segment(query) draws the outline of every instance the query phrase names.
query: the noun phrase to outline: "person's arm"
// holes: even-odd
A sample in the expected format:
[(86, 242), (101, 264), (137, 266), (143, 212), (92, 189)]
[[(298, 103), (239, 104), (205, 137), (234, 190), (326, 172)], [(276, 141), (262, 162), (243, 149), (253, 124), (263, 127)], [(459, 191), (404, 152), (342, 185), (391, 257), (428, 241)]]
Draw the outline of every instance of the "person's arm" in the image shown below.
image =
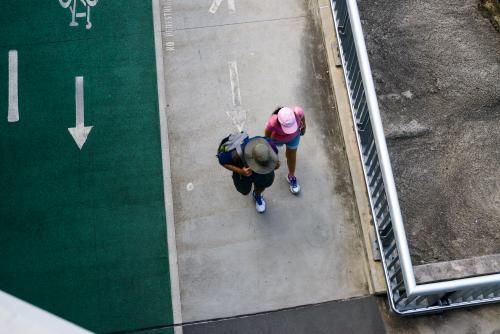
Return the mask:
[(241, 175), (244, 176), (249, 176), (252, 174), (252, 170), (250, 168), (246, 167), (240, 168), (236, 166), (229, 164), (224, 164), (223, 167), (231, 171)]
[(306, 115), (302, 116), (301, 121), (301, 126), (300, 133), (302, 137), (305, 134), (306, 130), (306, 121), (305, 116)]
[(278, 116), (272, 115), (268, 120), (266, 124), (264, 133), (266, 138), (271, 139), (272, 137), (273, 132), (275, 123), (278, 120), (274, 119)]
[[(278, 155), (278, 149), (273, 140), (272, 139), (268, 139), (268, 141), (273, 151)], [(279, 155), (278, 157), (277, 163), (275, 169), (275, 170), (279, 169), (280, 165)]]

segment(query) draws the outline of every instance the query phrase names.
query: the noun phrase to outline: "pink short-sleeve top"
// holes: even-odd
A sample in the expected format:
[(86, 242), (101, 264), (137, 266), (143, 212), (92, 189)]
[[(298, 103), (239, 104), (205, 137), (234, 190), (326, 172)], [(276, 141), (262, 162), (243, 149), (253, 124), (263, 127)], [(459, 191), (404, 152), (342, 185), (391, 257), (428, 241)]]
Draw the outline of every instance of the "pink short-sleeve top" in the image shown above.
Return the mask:
[(271, 138), (281, 143), (286, 143), (294, 139), (298, 135), (300, 134), (300, 131), (302, 120), (304, 117), (304, 109), (298, 106), (296, 106), (291, 108), (294, 112), (296, 117), (297, 123), (299, 126), (296, 132), (291, 134), (287, 134), (283, 131), (281, 126), (278, 120), (278, 116), (275, 114), (270, 117), (268, 121), (265, 129), (271, 132)]

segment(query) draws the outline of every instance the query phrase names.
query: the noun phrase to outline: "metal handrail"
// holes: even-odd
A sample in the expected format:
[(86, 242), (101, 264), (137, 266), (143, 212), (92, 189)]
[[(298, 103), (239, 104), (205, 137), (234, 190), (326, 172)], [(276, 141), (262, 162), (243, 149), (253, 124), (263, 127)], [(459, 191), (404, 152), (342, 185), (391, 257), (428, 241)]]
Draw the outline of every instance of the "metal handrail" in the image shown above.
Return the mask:
[(494, 274), (469, 278), (422, 284), (416, 283), (407, 240), (381, 119), (356, 0), (330, 0), (336, 31), (353, 118), (356, 126), (356, 134), (360, 154), (363, 160), (363, 167), (377, 240), (380, 250), (391, 309), (399, 314), (406, 314), (430, 312), (450, 308), (462, 307), (500, 301), (500, 274)]

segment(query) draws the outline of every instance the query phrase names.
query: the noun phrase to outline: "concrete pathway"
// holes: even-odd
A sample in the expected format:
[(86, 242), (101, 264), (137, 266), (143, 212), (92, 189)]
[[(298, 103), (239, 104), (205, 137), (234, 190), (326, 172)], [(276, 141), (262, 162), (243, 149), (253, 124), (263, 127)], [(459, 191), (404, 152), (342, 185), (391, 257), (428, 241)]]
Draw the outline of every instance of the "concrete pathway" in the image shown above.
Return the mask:
[[(178, 1), (164, 0), (164, 17), (165, 71), (175, 219), (183, 322), (248, 314), (365, 295), (369, 292), (365, 275), (365, 259), (358, 231), (359, 226), (342, 139), (333, 109), (321, 34), (315, 27), (305, 1), (293, 0), (266, 1), (248, 0), (236, 1), (234, 11), (224, 0), (213, 15), (210, 11), (210, 1)], [(286, 165), (281, 151), (283, 166), (277, 173), (275, 183), (265, 194), (269, 210), (263, 215), (257, 214), (251, 197), (242, 197), (233, 187), (230, 173), (218, 165), (215, 155), (219, 140), (236, 129), (235, 124), (242, 125), (252, 135), (262, 135), (268, 117), (277, 105), (300, 105), (304, 107), (308, 123), (308, 133), (304, 136), (299, 149), (298, 175), (303, 187), (302, 195), (295, 197), (289, 193), (285, 179)]]

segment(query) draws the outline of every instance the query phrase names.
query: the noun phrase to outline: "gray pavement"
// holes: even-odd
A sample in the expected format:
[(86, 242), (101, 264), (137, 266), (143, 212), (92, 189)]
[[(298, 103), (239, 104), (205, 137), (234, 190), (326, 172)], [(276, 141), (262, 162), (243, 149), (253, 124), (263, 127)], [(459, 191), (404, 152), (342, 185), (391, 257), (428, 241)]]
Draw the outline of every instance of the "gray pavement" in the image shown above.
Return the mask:
[(460, 259), (491, 254), (500, 253), (500, 134), (498, 130), (500, 126), (500, 35), (477, 9), (478, 0), (452, 1), (374, 0), (360, 2), (361, 17), (374, 77), (403, 214), (414, 264)]
[[(215, 14), (209, 13), (210, 1), (164, 1), (173, 10), (165, 11), (165, 18), (174, 23), (165, 27), (174, 35), (163, 37), (175, 43), (175, 49), (165, 53), (166, 88), (175, 218), (183, 321), (194, 321), (256, 313), (364, 295), (368, 293), (365, 258), (360, 239), (359, 226), (347, 162), (343, 150), (342, 136), (335, 119), (325, 63), (321, 32), (316, 29), (305, 2), (297, 0), (261, 1), (253, 0), (237, 1), (234, 14), (229, 10), (227, 1), (223, 1)], [(229, 172), (218, 165), (215, 154), (220, 139), (236, 129), (233, 123), (242, 123), (251, 135), (262, 134), (266, 120), (277, 105), (300, 105), (304, 107), (308, 123), (308, 132), (301, 142), (298, 159), (298, 176), (303, 188), (301, 195), (296, 197), (290, 194), (285, 180), (286, 165), (281, 151), (283, 166), (277, 173), (275, 183), (265, 194), (269, 210), (263, 215), (258, 215), (251, 197), (244, 197), (235, 191)], [(230, 82), (230, 63), (237, 66), (239, 80)], [(238, 86), (241, 98), (232, 96)]]

